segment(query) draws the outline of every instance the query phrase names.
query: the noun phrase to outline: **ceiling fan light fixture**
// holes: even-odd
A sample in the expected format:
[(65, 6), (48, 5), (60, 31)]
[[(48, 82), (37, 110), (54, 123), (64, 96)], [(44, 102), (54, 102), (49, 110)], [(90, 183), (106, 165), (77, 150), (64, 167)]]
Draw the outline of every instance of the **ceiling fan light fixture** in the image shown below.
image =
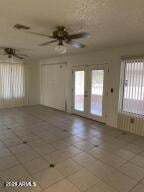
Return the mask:
[(63, 45), (58, 45), (55, 47), (55, 51), (59, 54), (65, 54), (67, 52), (67, 48)]

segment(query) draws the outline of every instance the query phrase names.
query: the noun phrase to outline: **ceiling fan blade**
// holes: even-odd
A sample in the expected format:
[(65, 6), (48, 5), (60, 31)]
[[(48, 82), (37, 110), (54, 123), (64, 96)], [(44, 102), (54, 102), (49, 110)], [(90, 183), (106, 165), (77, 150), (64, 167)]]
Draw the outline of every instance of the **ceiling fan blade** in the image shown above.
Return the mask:
[(53, 40), (45, 43), (40, 44), (40, 46), (45, 46), (55, 42), (57, 42), (57, 40)]
[(67, 41), (65, 42), (73, 47), (78, 48), (84, 48), (87, 47), (83, 44), (77, 42), (71, 41)]
[(19, 59), (23, 59), (25, 58), (18, 55), (14, 54), (16, 55), (12, 55), (15, 57)]
[(26, 33), (27, 33), (40, 36), (46, 37), (53, 38), (52, 36), (48, 35), (35, 32), (26, 31)]
[(91, 34), (86, 32), (82, 32), (80, 33), (69, 35), (68, 34), (68, 39), (76, 39), (80, 38), (89, 37), (90, 35)]
[(18, 24), (16, 24), (12, 27), (19, 30), (29, 30), (31, 28), (29, 27), (24, 25)]
[(16, 54), (16, 55), (24, 57), (28, 57), (28, 55), (22, 54)]

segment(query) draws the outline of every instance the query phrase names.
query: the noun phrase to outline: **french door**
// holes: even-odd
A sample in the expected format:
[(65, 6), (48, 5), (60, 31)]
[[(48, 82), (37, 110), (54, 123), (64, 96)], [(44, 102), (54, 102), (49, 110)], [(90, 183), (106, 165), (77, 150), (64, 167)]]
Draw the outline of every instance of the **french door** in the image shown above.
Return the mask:
[(73, 113), (76, 114), (89, 118), (93, 119), (100, 122), (105, 122), (105, 118), (104, 99), (104, 84), (105, 70), (103, 64), (102, 66), (98, 65), (99, 66), (88, 66), (74, 67), (73, 70)]

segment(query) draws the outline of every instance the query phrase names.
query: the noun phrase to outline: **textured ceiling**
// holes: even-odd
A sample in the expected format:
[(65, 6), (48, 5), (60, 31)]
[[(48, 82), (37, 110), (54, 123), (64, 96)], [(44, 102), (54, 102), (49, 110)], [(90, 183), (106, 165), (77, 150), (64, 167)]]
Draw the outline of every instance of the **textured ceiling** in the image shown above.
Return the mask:
[(68, 47), (68, 54), (78, 53), (79, 52), (112, 47), (117, 47), (125, 45), (144, 44), (144, 0), (58, 0), (1, 0), (0, 13), (0, 47), (12, 47), (19, 48), (23, 49), (23, 53), (27, 53), (30, 57), (34, 57), (38, 58), (56, 56), (55, 48), (56, 44), (51, 45), (44, 47), (37, 46), (39, 44), (50, 40), (46, 37), (36, 36), (24, 33), (24, 32), (13, 29), (13, 25), (17, 23), (23, 24), (31, 27), (31, 31), (33, 31), (51, 35), (56, 26), (61, 25), (65, 25), (70, 33), (76, 33), (81, 31), (85, 31), (91, 33), (91, 37), (83, 39), (77, 40), (86, 44), (88, 46), (84, 49), (77, 49)]

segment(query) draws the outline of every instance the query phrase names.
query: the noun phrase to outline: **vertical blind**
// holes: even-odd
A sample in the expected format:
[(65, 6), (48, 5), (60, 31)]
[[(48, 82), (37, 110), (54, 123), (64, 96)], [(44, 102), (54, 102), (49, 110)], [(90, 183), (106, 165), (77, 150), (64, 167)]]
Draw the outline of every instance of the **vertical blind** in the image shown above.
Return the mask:
[(23, 105), (27, 103), (26, 86), (26, 73), (25, 66), (23, 63), (5, 62), (0, 62), (0, 105), (3, 106), (11, 106)]
[(123, 111), (140, 115), (144, 115), (144, 59), (128, 59), (124, 61), (124, 71), (123, 96), (123, 103), (122, 105)]

